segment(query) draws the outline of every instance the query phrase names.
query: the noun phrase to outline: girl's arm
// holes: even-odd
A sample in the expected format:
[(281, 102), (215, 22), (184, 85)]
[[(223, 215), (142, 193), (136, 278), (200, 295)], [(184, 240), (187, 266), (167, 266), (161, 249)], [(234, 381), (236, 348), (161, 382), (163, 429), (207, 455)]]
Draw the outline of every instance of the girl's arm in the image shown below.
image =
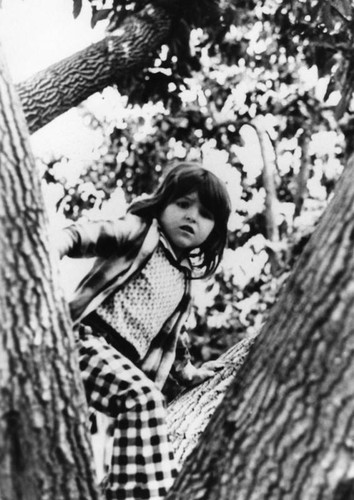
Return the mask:
[(57, 248), (61, 259), (65, 255), (71, 257), (94, 257), (96, 256), (107, 257), (113, 254), (123, 253), (132, 233), (138, 233), (144, 226), (139, 218), (133, 215), (129, 214), (125, 217), (112, 221), (87, 221), (80, 223), (74, 224), (62, 230), (57, 239)]

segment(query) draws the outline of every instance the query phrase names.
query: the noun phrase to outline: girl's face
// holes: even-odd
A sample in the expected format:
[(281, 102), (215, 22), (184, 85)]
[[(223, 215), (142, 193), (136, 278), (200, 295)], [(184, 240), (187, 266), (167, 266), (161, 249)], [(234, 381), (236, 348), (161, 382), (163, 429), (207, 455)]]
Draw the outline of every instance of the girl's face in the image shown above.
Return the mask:
[(197, 192), (192, 192), (175, 200), (168, 205), (162, 212), (159, 219), (160, 224), (164, 232), (171, 244), (178, 258), (186, 254), (191, 250), (198, 247), (204, 243), (214, 228), (215, 223), (213, 215), (208, 209), (201, 204)]

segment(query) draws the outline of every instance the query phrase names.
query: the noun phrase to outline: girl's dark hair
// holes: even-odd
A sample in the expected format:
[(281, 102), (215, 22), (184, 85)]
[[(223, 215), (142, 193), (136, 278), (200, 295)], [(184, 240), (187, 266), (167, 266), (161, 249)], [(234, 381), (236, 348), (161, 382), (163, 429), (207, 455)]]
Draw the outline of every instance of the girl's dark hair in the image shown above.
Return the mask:
[(128, 211), (145, 219), (158, 218), (166, 207), (177, 199), (193, 192), (197, 192), (202, 205), (210, 211), (213, 215), (215, 223), (212, 232), (196, 253), (191, 253), (191, 257), (196, 257), (192, 261), (194, 267), (204, 269), (199, 277), (206, 277), (213, 273), (220, 262), (227, 240), (227, 224), (231, 209), (229, 197), (224, 183), (211, 172), (203, 168), (199, 163), (191, 162), (183, 162), (170, 170), (156, 191), (150, 197), (133, 202)]

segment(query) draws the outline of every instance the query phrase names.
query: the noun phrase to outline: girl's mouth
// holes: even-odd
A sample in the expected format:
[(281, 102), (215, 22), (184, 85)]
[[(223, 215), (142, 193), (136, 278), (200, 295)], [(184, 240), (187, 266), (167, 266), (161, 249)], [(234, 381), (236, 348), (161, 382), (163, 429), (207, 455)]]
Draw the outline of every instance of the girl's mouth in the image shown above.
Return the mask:
[(192, 227), (187, 225), (182, 225), (184, 226), (180, 226), (180, 228), (181, 230), (186, 232), (192, 235), (194, 235), (194, 231)]

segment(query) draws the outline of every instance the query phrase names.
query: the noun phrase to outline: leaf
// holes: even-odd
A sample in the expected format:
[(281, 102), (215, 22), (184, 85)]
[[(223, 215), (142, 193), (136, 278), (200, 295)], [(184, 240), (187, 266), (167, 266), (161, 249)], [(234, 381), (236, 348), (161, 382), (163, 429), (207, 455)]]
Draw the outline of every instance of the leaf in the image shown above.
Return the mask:
[(73, 17), (76, 18), (78, 17), (82, 9), (82, 0), (73, 0)]

